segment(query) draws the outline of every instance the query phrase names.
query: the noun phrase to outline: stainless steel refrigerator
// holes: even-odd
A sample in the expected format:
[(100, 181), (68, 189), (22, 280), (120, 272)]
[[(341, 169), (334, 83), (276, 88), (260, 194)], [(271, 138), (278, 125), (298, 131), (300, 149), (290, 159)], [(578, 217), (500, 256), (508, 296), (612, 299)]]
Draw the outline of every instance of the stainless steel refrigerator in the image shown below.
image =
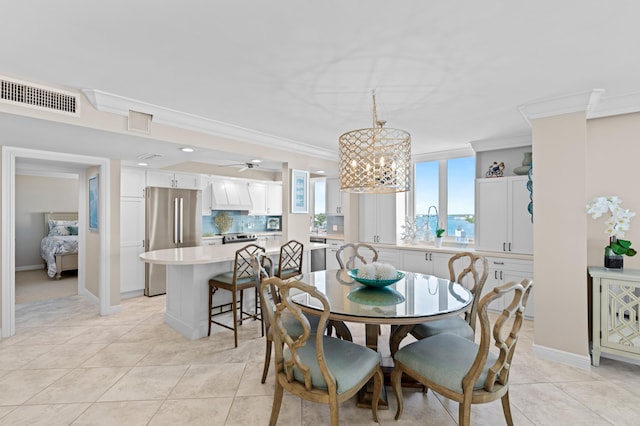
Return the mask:
[[(173, 248), (196, 246), (201, 244), (202, 215), (201, 206), (201, 191), (197, 190), (170, 188), (147, 187), (146, 194), (146, 210), (145, 251)], [(166, 293), (166, 266), (146, 263), (145, 270), (145, 295), (154, 296)]]

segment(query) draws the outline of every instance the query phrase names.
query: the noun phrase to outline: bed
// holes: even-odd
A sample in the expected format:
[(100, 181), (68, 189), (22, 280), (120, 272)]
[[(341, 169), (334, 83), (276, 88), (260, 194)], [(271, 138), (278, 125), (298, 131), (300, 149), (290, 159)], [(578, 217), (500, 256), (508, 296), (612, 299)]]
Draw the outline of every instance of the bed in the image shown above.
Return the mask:
[(48, 276), (52, 278), (61, 279), (61, 274), (65, 271), (78, 269), (78, 216), (77, 212), (49, 212), (44, 214), (44, 223), (45, 235), (41, 242), (41, 257), (47, 262), (47, 270)]

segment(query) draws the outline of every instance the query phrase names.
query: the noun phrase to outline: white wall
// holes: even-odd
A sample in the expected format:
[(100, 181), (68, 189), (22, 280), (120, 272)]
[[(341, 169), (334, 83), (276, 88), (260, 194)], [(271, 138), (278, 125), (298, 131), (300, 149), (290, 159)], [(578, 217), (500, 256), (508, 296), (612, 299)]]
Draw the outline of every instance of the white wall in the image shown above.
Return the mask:
[(43, 216), (44, 212), (78, 212), (78, 178), (73, 176), (65, 177), (55, 177), (16, 175), (15, 213), (16, 235), (16, 257), (15, 262), (17, 270), (34, 269), (39, 266), (44, 268), (44, 261), (40, 256), (40, 243), (42, 238), (46, 233)]

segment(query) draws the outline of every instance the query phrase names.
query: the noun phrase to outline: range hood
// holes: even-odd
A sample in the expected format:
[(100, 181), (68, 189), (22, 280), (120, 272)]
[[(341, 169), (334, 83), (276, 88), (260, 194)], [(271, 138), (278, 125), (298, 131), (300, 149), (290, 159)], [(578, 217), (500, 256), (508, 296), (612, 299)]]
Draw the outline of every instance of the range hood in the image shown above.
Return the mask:
[(228, 180), (215, 180), (211, 182), (212, 188), (212, 210), (238, 210), (242, 211), (247, 210), (253, 210), (253, 204), (249, 191), (249, 187), (247, 182)]

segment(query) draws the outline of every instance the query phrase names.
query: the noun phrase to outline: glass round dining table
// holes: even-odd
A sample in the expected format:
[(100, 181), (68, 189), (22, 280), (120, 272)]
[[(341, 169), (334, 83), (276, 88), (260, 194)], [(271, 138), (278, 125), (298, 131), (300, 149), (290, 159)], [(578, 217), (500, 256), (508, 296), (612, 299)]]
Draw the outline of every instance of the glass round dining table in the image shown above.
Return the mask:
[[(398, 344), (407, 334), (414, 324), (456, 315), (468, 309), (473, 297), (470, 291), (461, 284), (442, 278), (420, 273), (404, 272), (404, 277), (395, 283), (385, 287), (369, 287), (358, 282), (349, 276), (349, 271), (345, 269), (305, 273), (299, 280), (315, 287), (326, 295), (332, 308), (328, 319), (351, 322), (364, 323), (366, 327), (366, 345), (377, 350), (378, 325), (383, 324), (396, 325), (390, 340), (396, 340)], [(305, 311), (313, 314), (323, 310), (320, 302), (306, 294), (294, 295), (293, 300)]]

